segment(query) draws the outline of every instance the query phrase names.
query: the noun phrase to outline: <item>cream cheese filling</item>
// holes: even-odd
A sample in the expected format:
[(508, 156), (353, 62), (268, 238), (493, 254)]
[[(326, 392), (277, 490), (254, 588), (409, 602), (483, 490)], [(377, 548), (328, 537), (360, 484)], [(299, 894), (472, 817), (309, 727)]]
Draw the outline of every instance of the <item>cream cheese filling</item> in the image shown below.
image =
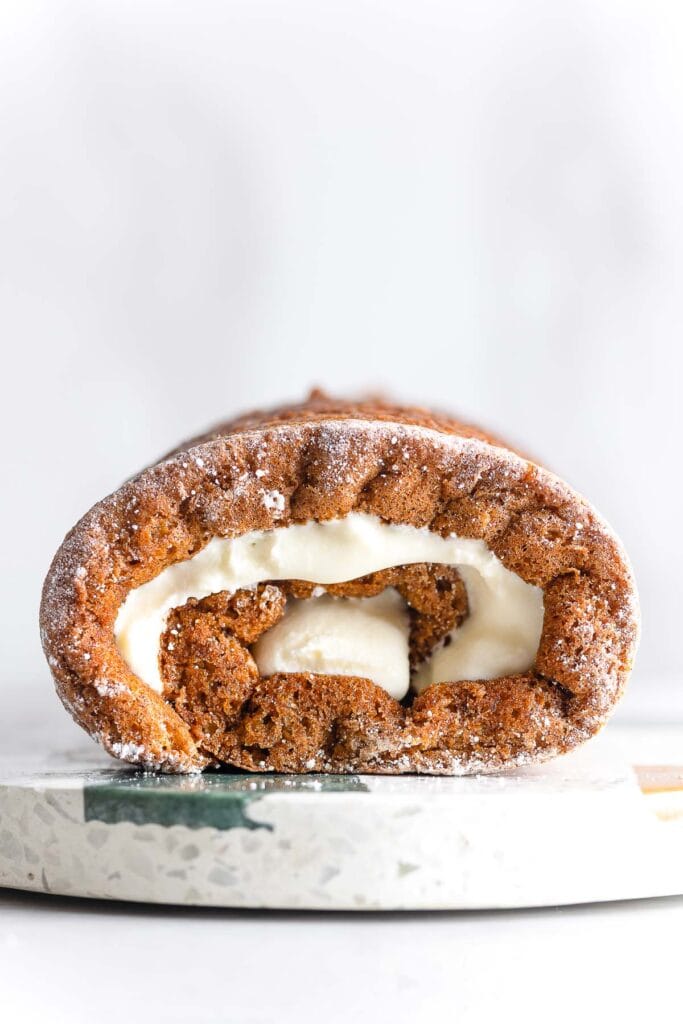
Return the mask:
[(410, 682), (409, 653), (409, 635), (410, 623), (406, 604), (396, 590), (389, 588), (375, 596), (366, 598), (348, 598), (323, 595), (306, 600), (288, 600), (284, 617), (261, 637), (252, 650), (261, 675), (269, 675), (279, 672), (305, 672), (364, 677), (374, 681), (399, 701), (407, 693)]
[[(371, 515), (353, 512), (341, 519), (292, 525), (230, 538), (214, 538), (195, 556), (165, 568), (157, 577), (131, 591), (120, 608), (114, 628), (118, 649), (133, 672), (158, 693), (163, 689), (158, 660), (161, 637), (169, 610), (217, 592), (253, 587), (261, 581), (295, 579), (324, 584), (339, 583), (402, 564), (430, 562), (457, 566), (467, 587), (469, 613), (465, 621), (416, 673), (411, 683), (418, 692), (435, 682), (493, 678), (528, 670), (534, 663), (543, 624), (543, 592), (507, 569), (483, 541), (454, 536), (442, 537), (426, 528), (386, 523)], [(393, 597), (380, 594), (376, 598), (356, 599), (321, 597), (290, 603), (284, 618), (257, 643), (254, 653), (261, 672), (300, 671), (366, 676), (400, 700), (409, 689), (407, 616)]]

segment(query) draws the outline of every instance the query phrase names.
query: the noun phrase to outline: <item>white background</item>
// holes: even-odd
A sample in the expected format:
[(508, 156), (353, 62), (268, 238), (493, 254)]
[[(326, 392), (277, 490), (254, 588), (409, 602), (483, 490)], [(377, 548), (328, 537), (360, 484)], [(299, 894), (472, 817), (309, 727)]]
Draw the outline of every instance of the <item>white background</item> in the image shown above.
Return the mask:
[(678, 4), (645, 2), (518, 2), (254, 0), (185, 3), (4, 0), (0, 9), (0, 328), (3, 346), (4, 536), (2, 603), (4, 685), (50, 702), (49, 683), (37, 640), (36, 615), (41, 580), (64, 533), (91, 504), (186, 435), (239, 408), (301, 396), (313, 382), (345, 394), (371, 388), (450, 409), (496, 429), (532, 451), (589, 497), (621, 533), (636, 565), (646, 625), (630, 706), (641, 714), (661, 714), (661, 686), (679, 670), (682, 487), (679, 465), (683, 239), (683, 15)]
[[(374, 389), (459, 412), (510, 437), (568, 478), (613, 522), (633, 556), (644, 605), (644, 635), (638, 667), (624, 712), (647, 720), (680, 711), (681, 546), (680, 392), (683, 297), (683, 10), (671, 0), (335, 0), (45, 0), (0, 2), (0, 321), (3, 451), (1, 733), (30, 737), (37, 718), (54, 721), (55, 734), (70, 740), (76, 730), (57, 705), (39, 648), (36, 618), (41, 580), (64, 533), (91, 504), (184, 436), (239, 408), (301, 396), (314, 382), (342, 394)], [(346, 1000), (362, 1020), (363, 993), (374, 993), (374, 1020), (481, 1020), (536, 991), (540, 1008), (523, 1019), (572, 1019), (589, 1006), (667, 1018), (667, 977), (681, 905), (653, 903), (634, 918), (622, 907), (515, 915), (329, 921), (104, 909), (3, 897), (0, 957), (15, 1021), (59, 991), (70, 1020), (84, 1020), (103, 994), (100, 1020), (127, 1019), (144, 1007), (154, 1020), (155, 988), (176, 979), (169, 1020), (267, 1021), (259, 988), (289, 1020), (303, 991), (307, 1018), (337, 1020)], [(232, 980), (219, 1010), (212, 987), (224, 967)]]

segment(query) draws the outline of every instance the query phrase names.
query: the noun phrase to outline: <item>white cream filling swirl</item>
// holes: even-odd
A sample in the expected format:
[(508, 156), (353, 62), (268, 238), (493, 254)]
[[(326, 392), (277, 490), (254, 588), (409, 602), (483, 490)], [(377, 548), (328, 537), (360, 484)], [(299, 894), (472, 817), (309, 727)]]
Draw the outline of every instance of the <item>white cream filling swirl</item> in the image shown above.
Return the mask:
[[(119, 611), (115, 625), (117, 647), (133, 672), (152, 688), (162, 692), (158, 657), (161, 637), (169, 610), (210, 594), (252, 587), (263, 581), (296, 579), (323, 584), (342, 583), (392, 566), (428, 562), (457, 566), (466, 585), (469, 607), (468, 617), (414, 674), (411, 685), (418, 693), (433, 682), (486, 679), (528, 670), (534, 663), (543, 624), (543, 592), (507, 569), (482, 540), (437, 535), (426, 528), (386, 523), (369, 514), (351, 513), (344, 518), (251, 532), (235, 538), (214, 538), (195, 556), (167, 567), (158, 576), (130, 592)], [(278, 671), (303, 671), (368, 677), (397, 699), (404, 697), (411, 683), (408, 664), (408, 615), (396, 591), (389, 590), (373, 598), (355, 599), (320, 596), (304, 601), (289, 601), (285, 617), (258, 642), (253, 651), (262, 675)]]

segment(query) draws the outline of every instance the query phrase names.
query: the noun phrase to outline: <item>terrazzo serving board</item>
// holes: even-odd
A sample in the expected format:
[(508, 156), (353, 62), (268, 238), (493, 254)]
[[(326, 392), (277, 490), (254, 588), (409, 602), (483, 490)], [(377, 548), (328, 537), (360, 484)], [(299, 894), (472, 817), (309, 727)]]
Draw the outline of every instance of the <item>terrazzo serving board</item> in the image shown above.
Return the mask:
[(215, 774), (192, 777), (145, 775), (119, 766), (96, 750), (48, 755), (41, 765), (0, 762), (0, 886), (84, 897), (223, 907), (324, 909), (451, 909), (541, 906), (683, 893), (683, 728), (651, 730), (612, 729), (584, 748), (549, 765), (496, 776), (461, 778)]

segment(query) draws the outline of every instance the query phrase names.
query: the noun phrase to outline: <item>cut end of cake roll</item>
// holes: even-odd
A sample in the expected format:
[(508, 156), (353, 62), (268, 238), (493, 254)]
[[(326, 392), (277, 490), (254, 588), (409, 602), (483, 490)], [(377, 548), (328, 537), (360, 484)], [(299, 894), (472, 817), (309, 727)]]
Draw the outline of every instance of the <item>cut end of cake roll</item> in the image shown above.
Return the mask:
[(214, 765), (257, 771), (466, 774), (496, 771), (549, 759), (581, 744), (601, 728), (619, 700), (632, 666), (639, 633), (638, 600), (628, 559), (613, 532), (585, 500), (552, 474), (491, 436), (440, 414), (373, 401), (344, 403), (316, 392), (303, 404), (241, 417), (187, 443), (98, 503), (70, 532), (56, 555), (44, 585), (41, 618), (43, 646), (61, 699), (76, 721), (116, 757), (151, 770), (192, 773)]

